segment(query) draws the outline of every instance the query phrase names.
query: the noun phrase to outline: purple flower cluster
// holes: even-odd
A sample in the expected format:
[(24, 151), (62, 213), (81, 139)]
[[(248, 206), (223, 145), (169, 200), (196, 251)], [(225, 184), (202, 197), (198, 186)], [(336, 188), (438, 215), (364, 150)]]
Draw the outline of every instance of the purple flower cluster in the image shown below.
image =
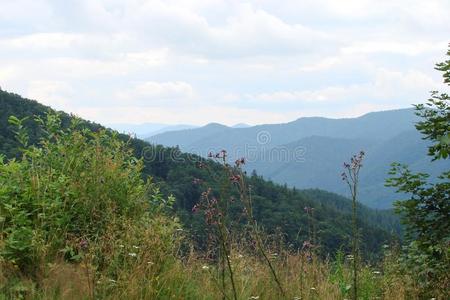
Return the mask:
[(350, 160), (350, 163), (344, 162), (343, 166), (345, 170), (350, 173), (348, 175), (345, 171), (341, 173), (341, 177), (343, 181), (348, 181), (348, 176), (352, 176), (352, 173), (357, 173), (362, 166), (362, 162), (364, 158), (365, 154), (365, 151), (361, 151), (357, 154), (352, 156)]
[(362, 161), (364, 157), (365, 153), (364, 151), (360, 151), (360, 153), (356, 155), (354, 155), (351, 159), (349, 167), (352, 169), (356, 169), (362, 167)]
[(208, 154), (209, 159), (210, 158), (223, 159), (225, 160), (227, 156), (227, 152), (226, 150), (222, 150), (216, 153), (210, 152)]
[(79, 246), (81, 250), (87, 250), (89, 246), (89, 242), (85, 239), (81, 239), (80, 243), (79, 241)]
[(194, 185), (199, 185), (204, 181), (198, 178), (194, 178), (192, 182)]
[(210, 187), (208, 190), (203, 192), (201, 195), (201, 201), (193, 206), (192, 208), (192, 212), (195, 213), (199, 212), (202, 209), (204, 212), (205, 220), (208, 225), (216, 224), (219, 222), (221, 216), (222, 216), (217, 206), (218, 204), (218, 199), (215, 197), (210, 195), (212, 191)]
[(305, 206), (304, 209), (304, 210), (307, 214), (311, 214), (314, 210), (314, 208)]
[(241, 179), (241, 176), (239, 175), (231, 175), (233, 176), (229, 176), (231, 177), (229, 178), (231, 182), (235, 183), (239, 183)]
[(193, 213), (197, 213), (199, 211), (200, 207), (200, 206), (198, 203), (196, 204), (192, 207), (192, 211)]
[(200, 169), (204, 169), (206, 166), (206, 164), (202, 162), (198, 162), (197, 167)]
[(235, 161), (235, 165), (236, 167), (240, 167), (240, 166), (245, 164), (245, 158), (241, 158)]

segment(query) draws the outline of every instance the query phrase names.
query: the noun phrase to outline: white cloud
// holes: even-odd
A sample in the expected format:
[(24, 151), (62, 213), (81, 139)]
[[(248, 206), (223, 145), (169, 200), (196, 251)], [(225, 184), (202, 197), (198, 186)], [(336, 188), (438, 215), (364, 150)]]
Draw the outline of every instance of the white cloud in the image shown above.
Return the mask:
[(223, 124), (232, 125), (239, 123), (239, 121), (245, 120), (250, 124), (256, 124), (261, 123), (261, 118), (266, 123), (276, 123), (285, 122), (287, 117), (290, 120), (296, 118), (301, 115), (302, 111), (294, 111), (286, 113), (263, 111), (256, 109), (243, 109), (226, 106), (211, 106), (206, 105), (202, 106), (191, 106), (180, 109), (175, 106), (167, 107), (149, 107), (121, 106), (102, 108), (80, 107), (73, 111), (73, 112), (82, 117), (104, 123), (124, 123), (139, 124), (147, 122), (151, 122), (169, 124), (190, 124), (205, 125), (204, 120), (211, 120), (211, 122), (218, 122)]
[(0, 82), (5, 82), (14, 78), (17, 77), (18, 69), (12, 66), (4, 66), (4, 67), (0, 69)]
[[(261, 93), (253, 95), (249, 94), (245, 95), (246, 99), (260, 103), (276, 103), (280, 105), (288, 103), (307, 103), (341, 105), (346, 104), (342, 102), (362, 101), (366, 101), (370, 100), (377, 104), (389, 102), (396, 102), (400, 105), (408, 105), (423, 101), (430, 90), (438, 89), (442, 86), (430, 77), (423, 73), (413, 70), (405, 72), (401, 72), (384, 69), (379, 69), (375, 74), (375, 78), (368, 82), (360, 84), (354, 84), (338, 86), (329, 86), (315, 90), (287, 91), (279, 91), (268, 93)], [(235, 99), (239, 99), (235, 95)]]
[(336, 42), (332, 36), (321, 31), (313, 29), (299, 23), (289, 24), (262, 9), (257, 9), (251, 4), (239, 4), (233, 5), (231, 14), (221, 16), (222, 22), (213, 22), (195, 10), (202, 10), (203, 6), (199, 5), (184, 6), (166, 1), (148, 1), (144, 2), (132, 2), (124, 6), (123, 10), (122, 25), (144, 40), (167, 45), (183, 53), (200, 54), (208, 58), (220, 59), (227, 58), (235, 58), (249, 56), (270, 56), (282, 54), (291, 54), (307, 53), (312, 51), (325, 50), (329, 51)]
[(68, 84), (64, 82), (58, 81), (49, 81), (38, 80), (32, 81), (28, 84), (27, 92), (25, 96), (32, 99), (39, 99), (43, 104), (48, 105), (56, 109), (71, 109), (69, 100), (75, 95), (74, 89)]
[(352, 99), (356, 96), (362, 95), (367, 88), (367, 85), (355, 85), (339, 86), (331, 86), (320, 89), (314, 90), (288, 91), (278, 91), (270, 93), (262, 93), (254, 95), (248, 94), (244, 97), (258, 103), (262, 103), (284, 105), (289, 103), (301, 105), (302, 104), (328, 104), (339, 105), (340, 102), (346, 99)]
[(404, 72), (382, 69), (377, 72), (375, 82), (371, 85), (372, 97), (382, 100), (399, 101), (409, 101), (407, 104), (422, 102), (426, 99), (429, 91), (442, 88), (442, 85), (426, 74), (415, 70), (411, 70)]
[(425, 52), (432, 52), (446, 47), (447, 45), (446, 40), (439, 43), (425, 42), (408, 42), (386, 41), (365, 41), (363, 42), (357, 42), (350, 45), (342, 48), (342, 52), (349, 55), (352, 54), (358, 54), (363, 53), (367, 54), (372, 53), (391, 53), (407, 55), (416, 55), (421, 54)]
[(142, 64), (148, 66), (159, 66), (164, 64), (167, 62), (168, 52), (169, 52), (167, 48), (161, 48), (163, 49), (149, 50), (141, 51), (124, 53), (122, 56), (126, 62), (131, 63)]
[(275, 2), (271, 1), (182, 0), (128, 0), (70, 0), (64, 1), (34, 0), (0, 1), (0, 87), (73, 112), (81, 111), (84, 116), (103, 122), (149, 121), (154, 120), (177, 123), (205, 123), (216, 121), (230, 124), (242, 122), (255, 123), (286, 121), (307, 114), (338, 116), (371, 110), (405, 106), (425, 100), (430, 89), (441, 89), (439, 76), (433, 68), (434, 63), (444, 59), (448, 39), (450, 2), (445, 0), (381, 0), (314, 0)]
[(0, 40), (0, 46), (3, 48), (12, 48), (12, 50), (34, 50), (42, 48), (46, 50), (65, 49), (69, 48), (74, 46), (74, 44), (79, 43), (83, 41), (83, 35), (79, 34), (64, 33), (60, 32), (54, 33), (38, 33), (21, 36), (18, 37), (8, 38)]
[(341, 58), (336, 56), (332, 57), (329, 57), (323, 58), (319, 61), (316, 63), (310, 64), (306, 64), (300, 67), (298, 71), (305, 72), (313, 72), (325, 70), (340, 64), (343, 62)]
[(14, 24), (30, 25), (30, 27), (39, 27), (39, 24), (34, 22), (47, 20), (47, 22), (52, 15), (52, 9), (51, 5), (49, 1), (43, 0), (16, 0), (12, 1), (6, 0), (0, 0), (0, 22), (4, 21), (13, 23)]
[(166, 104), (168, 105), (179, 104), (192, 104), (193, 101), (194, 91), (191, 85), (185, 82), (176, 81), (174, 82), (159, 82), (149, 81), (136, 84), (132, 89), (118, 92), (116, 97), (121, 101), (125, 101), (128, 105), (133, 104), (139, 106), (158, 106)]

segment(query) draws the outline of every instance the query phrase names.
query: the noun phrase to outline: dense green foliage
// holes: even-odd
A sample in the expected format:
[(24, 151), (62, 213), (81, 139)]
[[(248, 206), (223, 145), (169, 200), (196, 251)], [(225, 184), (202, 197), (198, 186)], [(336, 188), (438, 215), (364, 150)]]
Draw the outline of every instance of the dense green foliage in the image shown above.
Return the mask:
[(431, 97), (426, 106), (422, 104), (416, 106), (416, 114), (424, 119), (424, 120), (417, 123), (416, 127), (421, 133), (425, 135), (424, 139), (432, 140), (435, 143), (429, 147), (429, 155), (434, 157), (434, 161), (441, 158), (447, 159), (449, 155), (450, 149), (450, 96), (445, 93), (440, 94), (436, 91), (433, 91)]
[[(33, 287), (16, 286), (15, 277), (23, 275), (38, 281), (46, 272), (48, 265), (63, 261), (74, 263), (82, 263), (88, 285), (87, 295), (95, 296), (109, 287), (100, 285), (103, 277), (111, 280), (134, 275), (127, 272), (151, 259), (155, 261), (163, 258), (156, 256), (173, 250), (173, 236), (178, 226), (177, 222), (163, 216), (160, 212), (166, 203), (155, 185), (142, 179), (141, 172), (143, 163), (132, 156), (127, 144), (105, 130), (94, 133), (82, 127), (78, 119), (72, 118), (70, 125), (63, 130), (60, 125), (61, 121), (57, 115), (50, 114), (36, 120), (42, 133), (36, 145), (28, 145), (28, 135), (22, 121), (12, 116), (9, 121), (16, 127), (15, 133), (21, 148), (19, 159), (6, 161), (2, 156), (0, 162), (0, 237), (1, 293), (12, 298), (21, 297), (23, 293), (30, 292)], [(130, 269), (124, 270), (126, 264)]]
[[(396, 202), (396, 209), (401, 215), (407, 230), (407, 238), (410, 244), (406, 248), (406, 252), (403, 260), (408, 271), (415, 275), (423, 288), (423, 296), (434, 296), (438, 290), (443, 294), (450, 290), (450, 278), (449, 274), (450, 264), (450, 170), (448, 169), (439, 176), (436, 182), (430, 180), (430, 175), (425, 173), (414, 173), (405, 165), (394, 163), (391, 172), (392, 178), (387, 180), (388, 185), (396, 187), (399, 192), (408, 193), (411, 197), (406, 200)], [(428, 154), (435, 160), (447, 160), (450, 143), (450, 97), (444, 93), (432, 92), (432, 96), (426, 105), (416, 105), (417, 115), (423, 118), (415, 127), (426, 136), (424, 138), (432, 141)], [(448, 71), (450, 67), (450, 60), (438, 65), (437, 69), (444, 72), (444, 82), (450, 85), (448, 78)], [(450, 56), (450, 51), (446, 54)]]

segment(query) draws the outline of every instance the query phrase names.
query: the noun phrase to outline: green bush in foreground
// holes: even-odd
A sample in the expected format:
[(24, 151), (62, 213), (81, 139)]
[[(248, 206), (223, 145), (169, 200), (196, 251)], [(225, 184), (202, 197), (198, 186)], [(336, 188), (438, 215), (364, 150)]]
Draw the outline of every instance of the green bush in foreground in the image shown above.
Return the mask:
[(174, 248), (173, 234), (179, 226), (177, 222), (166, 217), (160, 211), (165, 203), (152, 181), (144, 182), (141, 178), (142, 162), (133, 157), (127, 145), (108, 131), (93, 132), (81, 128), (79, 120), (75, 119), (67, 130), (61, 130), (59, 116), (49, 113), (45, 119), (36, 119), (45, 134), (38, 146), (28, 146), (27, 133), (20, 120), (11, 116), (10, 121), (17, 128), (16, 135), (22, 146), (22, 159), (6, 162), (4, 158), (0, 158), (0, 261), (1, 267), (0, 276), (1, 292), (10, 292), (17, 290), (16, 296), (30, 292), (30, 287), (10, 287), (14, 276), (23, 276), (42, 286), (40, 279), (53, 270), (49, 264), (62, 263), (75, 264), (79, 267), (77, 271), (86, 283), (89, 296), (104, 289), (101, 285), (106, 279), (112, 285), (122, 276), (129, 276), (145, 261), (146, 269), (139, 272), (148, 272), (156, 265), (161, 268), (161, 261), (168, 261)]
[[(404, 254), (401, 260), (406, 272), (410, 273), (417, 281), (422, 289), (421, 293), (423, 297), (434, 297), (439, 294), (444, 299), (450, 299), (450, 169), (445, 170), (438, 178), (430, 178), (429, 174), (412, 172), (407, 165), (393, 163), (390, 174), (393, 176), (387, 180), (387, 184), (396, 188), (398, 192), (407, 194), (408, 198), (395, 203), (396, 212), (400, 214), (402, 221), (406, 226), (406, 239), (409, 244), (405, 248)], [(450, 143), (450, 96), (446, 93), (439, 93), (434, 90), (426, 104), (415, 105), (416, 113), (422, 120), (416, 124), (416, 129), (423, 134), (423, 138), (430, 141), (428, 152), (431, 161), (449, 159)], [(449, 76), (450, 60), (437, 64), (435, 68), (443, 73), (444, 83), (450, 86)], [(450, 49), (446, 54), (450, 56)]]

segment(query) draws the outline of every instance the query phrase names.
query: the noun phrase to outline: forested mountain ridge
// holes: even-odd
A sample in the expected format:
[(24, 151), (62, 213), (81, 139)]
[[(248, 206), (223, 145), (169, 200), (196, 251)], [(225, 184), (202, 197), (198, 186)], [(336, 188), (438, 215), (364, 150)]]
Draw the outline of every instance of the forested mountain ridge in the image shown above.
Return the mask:
[[(256, 217), (268, 233), (273, 233), (279, 228), (286, 236), (286, 241), (296, 247), (300, 247), (307, 235), (308, 217), (304, 212), (304, 207), (314, 207), (316, 211), (315, 216), (317, 224), (317, 234), (322, 246), (322, 253), (333, 253), (343, 245), (347, 244), (350, 233), (350, 217), (351, 205), (348, 200), (334, 194), (316, 190), (308, 190), (300, 191), (287, 188), (266, 180), (255, 174), (249, 177), (249, 183), (253, 188), (255, 212)], [(199, 161), (206, 163), (213, 168), (220, 168), (217, 164), (210, 160), (205, 160), (198, 156), (181, 153), (178, 149), (151, 145), (147, 142), (124, 135), (120, 135), (121, 139), (128, 140), (137, 157), (144, 157), (144, 176), (151, 176), (158, 182), (163, 193), (167, 195), (174, 194), (176, 201), (173, 208), (194, 239), (201, 240), (204, 234), (203, 229), (204, 220), (202, 215), (192, 213), (192, 208), (198, 201), (203, 191), (201, 187), (193, 184), (194, 179), (199, 178), (214, 190), (217, 186), (209, 173), (197, 167)], [(17, 155), (17, 145), (7, 120), (10, 115), (14, 115), (19, 118), (27, 117), (32, 119), (34, 115), (44, 115), (49, 108), (38, 103), (4, 91), (0, 91), (0, 152), (11, 158)], [(395, 231), (399, 229), (397, 218), (393, 216), (391, 212), (375, 211), (361, 207), (360, 223), (363, 240), (362, 247), (365, 253), (375, 255), (380, 249), (382, 244), (387, 242), (392, 238), (388, 231)], [(25, 122), (30, 128), (30, 141), (35, 144), (38, 140), (40, 133), (30, 120)], [(94, 130), (103, 128), (97, 124), (86, 122), (86, 126)], [(63, 124), (68, 124), (71, 117), (67, 114), (61, 113)], [(236, 204), (236, 212), (240, 206)]]
[(384, 187), (384, 181), (388, 174), (390, 164), (395, 161), (408, 164), (415, 171), (427, 172), (434, 176), (441, 173), (445, 166), (443, 162), (432, 162), (426, 154), (427, 144), (413, 126), (418, 120), (412, 108), (369, 113), (358, 118), (332, 119), (317, 117), (301, 118), (289, 123), (261, 125), (239, 129), (232, 128), (217, 124), (210, 124), (201, 128), (164, 133), (146, 139), (152, 143), (168, 146), (179, 146), (181, 150), (205, 156), (211, 151), (218, 151), (222, 149), (233, 149), (232, 155), (250, 157), (247, 171), (255, 170), (266, 178), (281, 184), (286, 184), (290, 187), (305, 188), (317, 188), (337, 193), (341, 195), (348, 195), (346, 187), (342, 183), (339, 176), (343, 162), (352, 154), (365, 149), (366, 159), (361, 174), (360, 201), (370, 207), (384, 209), (392, 207), (392, 203), (399, 198), (392, 188)]
[[(257, 145), (258, 141), (254, 138), (262, 131), (267, 131), (270, 135), (270, 140), (263, 145), (270, 146), (281, 145), (296, 141), (309, 136), (318, 136), (353, 139), (356, 138), (368, 138), (378, 140), (386, 140), (391, 138), (405, 130), (413, 129), (414, 122), (418, 120), (414, 114), (412, 109), (400, 109), (396, 110), (369, 113), (357, 118), (332, 119), (321, 117), (304, 117), (291, 122), (280, 124), (270, 124), (260, 125), (243, 128), (234, 128), (215, 123), (209, 124), (203, 127), (192, 129), (165, 133), (151, 137), (150, 141), (172, 146), (179, 145), (182, 149), (189, 148), (201, 150), (204, 142), (208, 142), (207, 146), (213, 146), (221, 140), (223, 144), (232, 143), (236, 146), (241, 146), (243, 141)], [(183, 139), (188, 134), (192, 139)], [(231, 138), (228, 134), (232, 134)], [(208, 140), (204, 140), (207, 136)]]

